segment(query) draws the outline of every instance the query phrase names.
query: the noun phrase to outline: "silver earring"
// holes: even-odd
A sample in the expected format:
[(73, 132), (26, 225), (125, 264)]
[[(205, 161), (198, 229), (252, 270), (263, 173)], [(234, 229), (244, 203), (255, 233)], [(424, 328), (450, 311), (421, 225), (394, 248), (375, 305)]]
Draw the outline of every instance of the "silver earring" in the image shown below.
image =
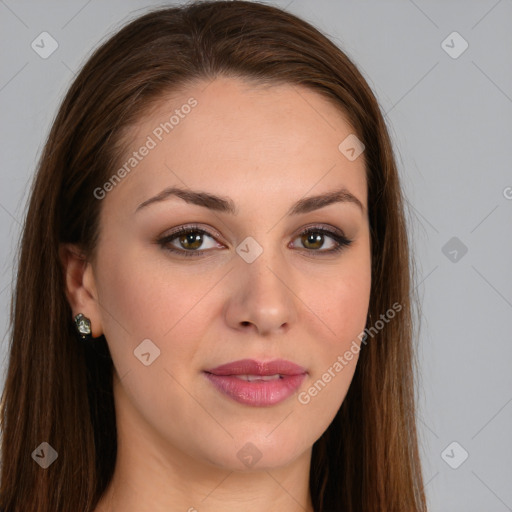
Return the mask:
[(79, 313), (74, 318), (76, 329), (82, 340), (87, 340), (91, 339), (92, 335), (91, 324), (90, 319), (84, 316), (83, 314)]

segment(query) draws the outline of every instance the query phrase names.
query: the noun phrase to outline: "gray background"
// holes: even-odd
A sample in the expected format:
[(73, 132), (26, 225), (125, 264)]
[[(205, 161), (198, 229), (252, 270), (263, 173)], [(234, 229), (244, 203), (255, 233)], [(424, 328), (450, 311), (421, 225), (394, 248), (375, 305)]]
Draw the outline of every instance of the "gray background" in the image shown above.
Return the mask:
[[(418, 274), (416, 284), (423, 305), (419, 353), (421, 369), (419, 396), (419, 426), (426, 489), (431, 511), (492, 512), (512, 511), (512, 342), (509, 326), (512, 310), (511, 234), (512, 206), (512, 0), (453, 1), (327, 1), (286, 0), (270, 2), (303, 17), (333, 39), (354, 60), (371, 85), (383, 109), (394, 143), (410, 214), (410, 228)], [(0, 223), (0, 331), (3, 378), (7, 364), (9, 301), (16, 244), (20, 230), (31, 179), (50, 124), (74, 75), (97, 44), (130, 19), (161, 3), (139, 0), (45, 2), (0, 0), (1, 54), (0, 97), (1, 112)], [(42, 31), (48, 31), (60, 46), (48, 59), (42, 59), (30, 46)], [(462, 40), (448, 36), (456, 30), (470, 46), (456, 59), (448, 55), (462, 49)], [(470, 455), (462, 464), (464, 450)]]

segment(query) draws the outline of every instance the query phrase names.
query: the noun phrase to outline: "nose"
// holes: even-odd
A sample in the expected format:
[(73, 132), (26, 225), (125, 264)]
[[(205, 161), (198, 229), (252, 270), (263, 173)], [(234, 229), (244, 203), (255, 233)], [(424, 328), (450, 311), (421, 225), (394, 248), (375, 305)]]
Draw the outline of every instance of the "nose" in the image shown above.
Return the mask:
[(265, 251), (254, 262), (248, 263), (242, 260), (237, 261), (235, 270), (229, 273), (233, 284), (230, 288), (230, 295), (226, 304), (225, 316), (227, 324), (233, 329), (247, 331), (253, 331), (261, 335), (287, 332), (297, 319), (297, 298), (293, 291), (293, 279), (290, 271), (278, 256), (272, 256)]

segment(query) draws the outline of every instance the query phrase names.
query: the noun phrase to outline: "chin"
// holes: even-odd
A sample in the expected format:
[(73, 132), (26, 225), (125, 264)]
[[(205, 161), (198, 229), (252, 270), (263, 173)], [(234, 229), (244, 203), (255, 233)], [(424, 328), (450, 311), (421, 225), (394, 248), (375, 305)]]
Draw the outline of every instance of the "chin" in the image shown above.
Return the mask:
[(210, 445), (206, 458), (209, 463), (224, 470), (240, 472), (249, 472), (271, 470), (285, 467), (292, 463), (310, 449), (314, 441), (313, 437), (309, 442), (302, 436), (294, 435), (285, 431), (272, 433), (272, 429), (265, 428), (260, 430), (233, 436), (222, 448), (220, 443), (216, 443), (216, 448), (212, 453)]

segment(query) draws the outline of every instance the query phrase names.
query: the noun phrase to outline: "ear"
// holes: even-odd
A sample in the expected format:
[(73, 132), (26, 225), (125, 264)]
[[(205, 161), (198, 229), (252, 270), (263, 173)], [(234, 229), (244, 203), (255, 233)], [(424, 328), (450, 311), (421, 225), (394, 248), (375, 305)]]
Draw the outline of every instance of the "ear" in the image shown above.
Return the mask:
[(59, 254), (65, 277), (66, 289), (66, 295), (72, 309), (73, 319), (79, 312), (91, 320), (92, 337), (97, 337), (103, 334), (102, 323), (96, 288), (92, 266), (86, 259), (83, 253), (77, 245), (73, 244), (60, 244), (59, 249)]

